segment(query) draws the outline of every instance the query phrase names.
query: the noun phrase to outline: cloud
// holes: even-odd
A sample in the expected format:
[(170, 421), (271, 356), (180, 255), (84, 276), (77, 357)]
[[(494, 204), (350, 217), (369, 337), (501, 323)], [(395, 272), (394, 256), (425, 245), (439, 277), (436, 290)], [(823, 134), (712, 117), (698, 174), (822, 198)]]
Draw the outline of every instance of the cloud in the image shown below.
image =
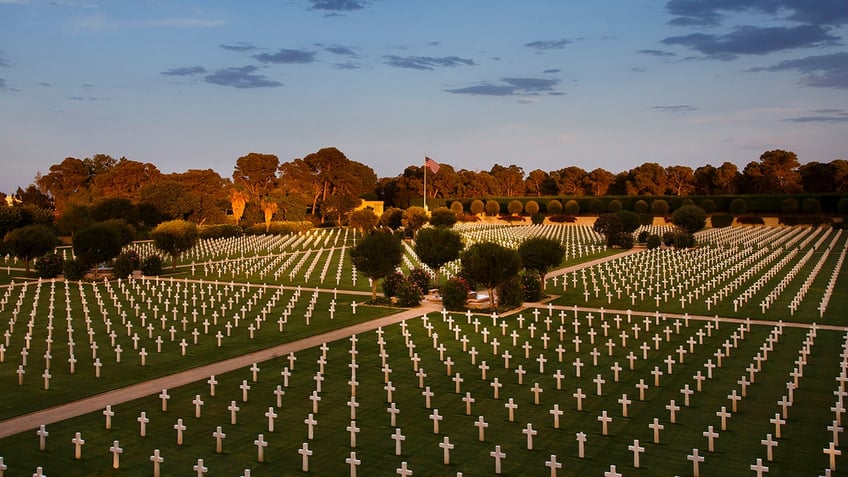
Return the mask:
[(651, 107), (651, 109), (663, 112), (669, 112), (673, 113), (688, 112), (696, 111), (697, 109), (696, 107), (686, 104), (680, 105), (660, 105)]
[(206, 76), (204, 80), (208, 83), (224, 86), (229, 86), (241, 89), (271, 87), (278, 87), (283, 85), (282, 83), (269, 79), (266, 75), (254, 74), (258, 67), (251, 65), (241, 67), (232, 67), (218, 70), (213, 73)]
[(252, 51), (256, 49), (256, 47), (247, 43), (243, 42), (238, 42), (233, 45), (227, 45), (223, 44), (219, 45), (219, 47), (226, 50), (235, 51), (239, 52)]
[(822, 26), (808, 25), (802, 25), (794, 27), (770, 27), (762, 28), (748, 25), (739, 27), (730, 33), (718, 35), (714, 34), (694, 33), (683, 36), (668, 37), (661, 42), (667, 45), (680, 45), (700, 52), (708, 57), (725, 60), (735, 59), (739, 55), (757, 55), (790, 49), (836, 44), (839, 38), (829, 34)]
[(561, 49), (570, 44), (573, 43), (571, 40), (565, 39), (561, 39), (557, 40), (542, 40), (530, 42), (525, 44), (524, 46), (533, 49), (540, 50)]
[(553, 74), (561, 72), (561, 70), (559, 69), (547, 69), (542, 72), (545, 74)]
[(551, 95), (558, 95), (562, 94), (553, 89), (561, 81), (557, 79), (507, 77), (509, 78), (502, 78), (498, 83), (484, 82), (477, 85), (454, 89), (447, 89), (444, 91), (455, 94), (483, 95), (490, 96), (531, 96), (543, 93), (547, 93)]
[(456, 56), (442, 57), (410, 56), (403, 57), (394, 55), (385, 56), (387, 65), (399, 68), (406, 68), (422, 70), (433, 70), (439, 67), (453, 67), (465, 65), (475, 66), (474, 60), (462, 58)]
[(362, 66), (358, 63), (350, 61), (346, 61), (348, 62), (341, 63), (334, 65), (335, 69), (351, 70), (356, 69), (360, 69)]
[(354, 57), (358, 56), (353, 50), (347, 47), (335, 45), (337, 46), (333, 46), (325, 47), (324, 50), (337, 55), (350, 56)]
[(844, 110), (819, 110), (814, 112), (818, 115), (804, 116), (784, 119), (783, 121), (800, 123), (817, 122), (831, 123), (848, 122), (848, 112)]
[(207, 71), (204, 67), (200, 66), (190, 66), (186, 67), (182, 67), (174, 68), (161, 72), (162, 75), (175, 76), (189, 76), (201, 74), (205, 74)]
[(727, 13), (742, 13), (746, 12), (773, 15), (784, 14), (788, 19), (800, 22), (823, 25), (840, 25), (848, 22), (848, 11), (843, 0), (681, 0), (669, 0), (666, 4), (667, 11), (675, 17), (668, 23), (684, 26), (719, 26), (725, 18)]
[(299, 64), (314, 62), (315, 58), (315, 52), (311, 52), (303, 50), (286, 49), (282, 49), (275, 53), (265, 53), (254, 55), (254, 58), (263, 63), (288, 64), (300, 63)]
[(0, 78), (0, 90), (5, 90), (6, 88), (6, 84), (4, 79), (2, 78)]
[(153, 20), (146, 23), (147, 25), (159, 27), (217, 27), (226, 24), (223, 20), (204, 19), (194, 18), (167, 18), (163, 19)]
[(661, 57), (672, 57), (677, 56), (675, 53), (661, 50), (653, 49), (644, 49), (638, 51), (638, 53), (652, 56)]
[(783, 61), (771, 67), (759, 68), (754, 68), (748, 71), (756, 72), (761, 71), (796, 71), (804, 74), (799, 83), (806, 86), (844, 89), (848, 89), (848, 52), (840, 52), (831, 54), (811, 56), (799, 59)]
[(362, 0), (308, 0), (311, 5), (310, 9), (315, 10), (338, 11), (353, 11), (363, 9), (368, 6), (369, 2)]

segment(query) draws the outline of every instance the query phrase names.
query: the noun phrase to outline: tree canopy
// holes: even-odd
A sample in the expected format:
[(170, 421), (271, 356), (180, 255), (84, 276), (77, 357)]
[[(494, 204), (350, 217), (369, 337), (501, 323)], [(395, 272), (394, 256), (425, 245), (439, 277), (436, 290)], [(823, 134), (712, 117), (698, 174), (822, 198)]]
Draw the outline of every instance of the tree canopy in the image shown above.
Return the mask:
[(436, 284), (438, 287), (439, 281), (439, 269), (444, 265), (459, 258), (460, 253), (464, 246), (461, 235), (452, 229), (440, 227), (428, 227), (419, 231), (416, 236), (414, 249), (420, 260), (432, 269), (435, 273)]
[(23, 227), (17, 228), (7, 233), (4, 238), (4, 243), (12, 253), (16, 257), (24, 261), (26, 272), (29, 273), (31, 260), (46, 254), (52, 250), (58, 243), (55, 233), (52, 228), (44, 225), (29, 225)]
[(376, 300), (377, 280), (385, 277), (394, 272), (396, 267), (401, 263), (403, 251), (400, 238), (389, 232), (375, 231), (366, 236), (350, 250), (350, 257), (358, 272), (371, 279), (372, 301)]
[(182, 220), (174, 220), (159, 224), (150, 234), (156, 248), (170, 255), (172, 259), (172, 271), (176, 270), (177, 261), (181, 253), (189, 250), (196, 245), (199, 237), (198, 229), (195, 223)]
[(493, 308), (497, 308), (497, 298), (494, 291), (497, 287), (516, 276), (521, 268), (521, 259), (518, 252), (493, 242), (480, 242), (472, 245), (461, 254), (462, 269), (461, 274), (486, 288), (490, 298)]
[(90, 226), (77, 232), (73, 237), (73, 248), (75, 256), (84, 264), (95, 269), (95, 278), (97, 275), (97, 264), (106, 262), (116, 257), (120, 254), (123, 244), (123, 239), (119, 229), (113, 224), (109, 224), (101, 222)]
[(562, 261), (566, 251), (558, 241), (544, 237), (534, 237), (522, 242), (518, 249), (518, 253), (524, 268), (538, 273), (543, 287), (545, 286), (545, 277), (549, 270), (559, 265)]

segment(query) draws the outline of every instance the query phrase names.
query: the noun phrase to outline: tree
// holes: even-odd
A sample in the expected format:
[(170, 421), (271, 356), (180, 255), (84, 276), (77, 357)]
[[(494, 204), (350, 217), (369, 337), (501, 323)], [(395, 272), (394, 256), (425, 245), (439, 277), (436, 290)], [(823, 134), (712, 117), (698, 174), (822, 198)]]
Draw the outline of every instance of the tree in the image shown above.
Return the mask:
[(595, 196), (601, 196), (607, 194), (608, 191), (611, 184), (615, 183), (615, 175), (601, 168), (596, 168), (587, 174), (584, 180), (588, 192)]
[(186, 220), (199, 206), (198, 197), (187, 187), (181, 183), (173, 180), (161, 179), (143, 185), (139, 192), (139, 204), (147, 206), (156, 211), (157, 218), (151, 224), (166, 220), (181, 219)]
[(260, 202), (260, 206), (263, 212), (265, 227), (265, 232), (268, 233), (270, 229), (270, 225), (274, 214), (276, 213), (279, 207), (278, 203), (272, 200), (268, 199), (262, 199)]
[(411, 236), (415, 236), (416, 232), (428, 222), (427, 212), (422, 207), (412, 206), (405, 210), (402, 217), (402, 224), (404, 228), (410, 232)]
[(364, 236), (375, 229), (380, 220), (371, 208), (363, 208), (350, 213), (349, 218), (349, 225), (359, 230), (362, 235)]
[(430, 212), (429, 223), (435, 227), (451, 228), (457, 221), (457, 217), (455, 212), (445, 207), (439, 207)]
[(712, 179), (713, 193), (718, 194), (731, 194), (736, 193), (739, 176), (738, 167), (734, 164), (729, 162), (725, 162), (716, 169)]
[(91, 177), (84, 161), (69, 156), (59, 164), (50, 166), (49, 173), (38, 178), (36, 182), (41, 190), (47, 192), (53, 199), (56, 210), (62, 212), (70, 201), (87, 202), (87, 199), (82, 199), (81, 195), (89, 189)]
[(104, 223), (97, 223), (89, 227), (78, 231), (73, 237), (72, 241), (74, 253), (77, 259), (88, 266), (93, 266), (95, 271), (93, 276), (97, 277), (97, 265), (108, 261), (116, 257), (120, 254), (123, 244), (123, 240), (120, 231), (116, 226)]
[(500, 188), (501, 194), (510, 197), (521, 195), (524, 191), (524, 175), (522, 167), (511, 165), (507, 167), (496, 164), (491, 169), (490, 173), (496, 180)]
[(607, 247), (610, 247), (615, 244), (615, 237), (623, 231), (623, 225), (619, 217), (614, 213), (606, 213), (599, 216), (593, 224), (593, 230), (599, 234), (605, 237)]
[(695, 178), (694, 173), (691, 167), (678, 165), (674, 166), (666, 167), (667, 182), (669, 192), (678, 196), (689, 195), (695, 188)]
[(31, 260), (46, 254), (52, 250), (58, 243), (55, 233), (52, 228), (45, 225), (30, 225), (15, 229), (7, 233), (4, 238), (4, 243), (14, 256), (24, 261), (26, 272), (29, 273)]
[(641, 165), (631, 170), (626, 181), (626, 191), (627, 195), (660, 195), (664, 194), (667, 188), (668, 179), (664, 168), (658, 164), (649, 162)]
[(707, 215), (705, 211), (699, 207), (692, 205), (689, 205), (678, 208), (672, 215), (672, 223), (679, 228), (685, 230), (687, 233), (692, 234), (701, 230), (706, 226), (706, 221)]
[(760, 157), (761, 167), (766, 183), (766, 192), (771, 193), (790, 193), (799, 191), (801, 186), (801, 176), (798, 171), (799, 165), (799, 160), (794, 152), (779, 150), (765, 151)]
[(402, 226), (403, 216), (404, 211), (398, 208), (390, 207), (384, 211), (380, 218), (380, 225), (395, 230)]
[(539, 197), (543, 195), (543, 189), (546, 180), (550, 178), (548, 173), (540, 169), (535, 169), (528, 174), (525, 183), (525, 189), (527, 194)]
[(549, 238), (541, 237), (534, 237), (523, 242), (517, 250), (524, 268), (530, 270), (537, 272), (544, 289), (545, 287), (545, 277), (550, 269), (557, 266), (562, 262), (565, 252), (560, 242)]
[(172, 259), (172, 271), (176, 271), (177, 262), (179, 255), (195, 246), (198, 240), (198, 229), (195, 223), (182, 220), (172, 220), (174, 221), (163, 222), (153, 229), (150, 234), (156, 248), (170, 255)]
[(651, 213), (656, 217), (665, 217), (668, 213), (670, 207), (667, 201), (660, 199), (655, 199), (651, 204)]
[(354, 247), (350, 251), (350, 257), (358, 272), (371, 279), (371, 285), (372, 301), (376, 301), (377, 280), (390, 275), (401, 262), (402, 256), (402, 248), (400, 239), (390, 232), (374, 231), (366, 236)]
[(91, 189), (93, 197), (122, 197), (134, 201), (138, 201), (140, 191), (143, 186), (160, 179), (162, 175), (155, 165), (121, 158), (115, 165), (104, 172), (96, 175), (93, 179), (93, 183)]
[(630, 234), (636, 231), (639, 227), (641, 223), (639, 215), (633, 212), (625, 210), (621, 210), (615, 213), (621, 222), (622, 226), (622, 232)]
[(238, 224), (242, 217), (246, 206), (249, 200), (249, 195), (239, 189), (233, 188), (230, 192), (229, 197), (236, 225)]
[(275, 155), (252, 152), (237, 159), (235, 168), (233, 174), (233, 181), (243, 187), (248, 194), (251, 200), (255, 203), (259, 203), (261, 197), (265, 196), (273, 189), (276, 184), (277, 178), (277, 171), (279, 167), (279, 159)]
[(493, 308), (497, 308), (497, 298), (494, 291), (499, 285), (506, 282), (513, 277), (517, 275), (521, 267), (521, 259), (518, 252), (493, 242), (480, 242), (472, 245), (461, 254), (462, 269), (461, 274), (486, 288), (490, 298)]
[(346, 221), (348, 214), (358, 207), (362, 203), (362, 199), (347, 193), (339, 193), (331, 196), (324, 200), (321, 207), (322, 215), (330, 215), (334, 217), (338, 225), (343, 225)]
[(436, 287), (439, 283), (439, 269), (444, 265), (458, 258), (463, 248), (462, 236), (457, 232), (448, 228), (430, 227), (420, 230), (416, 236), (414, 250), (420, 260), (432, 269), (436, 273), (435, 277)]
[(586, 182), (587, 174), (585, 170), (576, 166), (570, 166), (551, 173), (556, 178), (558, 185), (558, 193), (562, 195), (584, 195), (584, 185)]

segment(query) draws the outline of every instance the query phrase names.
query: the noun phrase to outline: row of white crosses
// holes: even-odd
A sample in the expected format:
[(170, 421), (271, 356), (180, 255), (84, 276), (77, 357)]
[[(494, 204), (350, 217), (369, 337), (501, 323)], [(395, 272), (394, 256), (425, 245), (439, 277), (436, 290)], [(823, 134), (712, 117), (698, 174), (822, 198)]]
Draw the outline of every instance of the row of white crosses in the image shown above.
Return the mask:
[[(846, 244), (840, 230), (831, 237), (831, 232), (809, 232), (810, 229), (789, 229), (784, 235), (810, 236), (797, 247), (810, 247), (805, 254), (799, 254), (797, 248), (787, 251), (781, 246), (774, 246), (764, 241), (764, 247), (735, 248), (704, 246), (696, 250), (657, 249), (621, 258), (585, 269), (563, 278), (563, 290), (582, 284), (584, 300), (588, 302), (590, 297), (605, 299), (609, 305), (613, 299), (630, 301), (630, 307), (645, 302), (657, 307), (664, 303), (679, 302), (683, 309), (697, 301), (704, 303), (708, 311), (719, 302), (732, 298), (737, 311), (759, 293), (765, 296), (758, 309), (764, 314), (815, 251), (829, 238), (831, 248)], [(761, 291), (772, 278), (782, 275), (782, 285), (778, 284), (769, 292)], [(794, 313), (802, 298), (800, 290), (790, 311)], [(818, 258), (819, 268), (829, 258), (825, 255)], [(799, 286), (805, 295), (808, 284)], [(736, 297), (732, 296), (737, 289), (743, 290)], [(815, 243), (810, 243), (812, 238), (819, 238)], [(758, 273), (759, 278), (751, 282)], [(808, 280), (816, 278), (814, 273)]]
[[(28, 369), (37, 364), (32, 358), (43, 353), (45, 367), (40, 375), (44, 390), (49, 390), (51, 380), (56, 373), (52, 365), (57, 361), (67, 361), (69, 375), (85, 372), (100, 377), (110, 362), (151, 365), (149, 358), (158, 353), (179, 351), (182, 356), (188, 355), (191, 347), (211, 338), (219, 348), (225, 339), (239, 332), (253, 340), (268, 319), (276, 319), (276, 332), (283, 332), (296, 307), (307, 307), (302, 318), (307, 325), (318, 308), (318, 291), (313, 292), (306, 305), (302, 305), (300, 286), (292, 293), (283, 311), (278, 311), (285, 294), (282, 287), (254, 287), (176, 280), (164, 280), (156, 278), (97, 282), (90, 284), (50, 281), (8, 287), (4, 298), (7, 302), (14, 299), (14, 291), (19, 291), (0, 344), (0, 366), (14, 366), (15, 362), (8, 359), (6, 355), (17, 354), (20, 345), (20, 360), (16, 372), (18, 385), (23, 387)], [(68, 350), (66, 356), (54, 356), (54, 331), (61, 329), (54, 324), (54, 312), (61, 312), (61, 295), (64, 295), (66, 341), (58, 351)], [(39, 297), (43, 290), (49, 294), (46, 312), (47, 322), (40, 325), (46, 327), (47, 334), (42, 348), (34, 338), (37, 315), (46, 313)], [(19, 323), (25, 305), (31, 306), (25, 326)], [(336, 304), (334, 297), (330, 302), (329, 312), (332, 319)], [(78, 353), (81, 347), (90, 348), (90, 356), (87, 352)], [(206, 303), (220, 303), (220, 311)], [(127, 353), (135, 355), (135, 359), (128, 361)]]
[[(574, 319), (570, 325), (566, 323), (564, 313), (560, 312), (558, 321), (556, 317), (551, 316), (552, 309), (549, 308), (547, 317), (546, 315), (543, 320), (538, 319), (543, 313), (538, 310), (534, 310), (534, 319), (525, 327), (525, 320), (522, 316), (514, 320), (519, 324), (519, 329), (524, 330), (532, 336), (533, 337), (536, 331), (540, 332), (537, 338), (532, 338), (534, 344), (539, 348), (543, 348), (549, 345), (548, 341), (543, 340), (543, 337), (549, 332), (553, 334), (556, 340), (560, 335), (564, 337), (569, 333), (569, 328), (574, 327), (575, 329), (574, 338), (580, 338), (576, 331), (579, 327), (584, 326), (588, 323), (590, 329), (582, 335), (590, 341), (587, 345), (597, 337), (591, 333), (596, 331), (593, 324), (593, 318), (587, 316), (586, 323), (581, 320)], [(496, 348), (500, 346), (497, 352), (493, 351), (492, 355), (498, 355), (502, 352), (505, 353), (499, 357), (503, 358), (506, 369), (511, 367), (508, 363), (512, 357), (512, 367), (515, 367), (517, 380), (521, 380), (524, 375), (518, 372), (520, 365), (516, 365), (516, 362), (520, 362), (522, 358), (520, 357), (522, 353), (514, 345), (511, 349), (508, 343), (511, 334), (506, 334), (510, 329), (510, 324), (502, 320), (498, 320), (497, 316), (493, 315), (492, 320), (494, 332), (487, 332), (488, 329), (487, 318), (483, 318), (483, 323), (476, 316), (472, 322), (472, 315), (466, 315), (467, 328), (465, 329), (470, 331), (472, 325), (475, 329), (475, 333), (483, 337), (484, 345), (488, 347)], [(456, 386), (456, 393), (457, 399), (461, 394), (462, 376), (457, 373), (451, 373), (452, 360), (449, 356), (445, 356), (446, 350), (444, 346), (444, 341), (440, 341), (436, 333), (428, 320), (424, 320), (425, 328), (429, 332), (426, 341), (432, 340), (433, 349), (440, 354), (439, 360), (441, 366), (445, 366), (446, 375), (450, 375), (454, 378), (458, 378), (454, 382)], [(415, 359), (419, 357), (414, 352), (415, 348), (410, 336), (406, 335), (407, 340), (406, 344), (410, 352), (409, 360), (413, 363), (413, 368), (417, 367), (416, 372), (421, 371), (422, 376), (419, 376), (419, 387), (425, 388), (421, 395), (425, 398), (425, 407), (431, 409), (431, 402), (434, 397), (423, 380), (427, 377), (423, 371), (422, 367), (419, 366), (420, 362)], [(697, 343), (700, 345), (704, 336), (708, 336), (718, 323), (718, 322), (709, 321), (706, 325), (699, 333), (690, 337), (689, 345), (691, 349)], [(652, 327), (655, 331), (660, 324), (658, 315), (653, 320), (649, 317), (645, 317), (647, 321), (643, 322), (644, 329), (638, 325), (630, 330), (635, 334), (638, 333), (643, 333), (643, 339)], [(442, 316), (444, 321), (449, 323), (449, 332), (444, 336), (450, 336), (452, 332), (455, 337), (461, 335), (463, 330), (459, 327), (459, 323), (455, 321), (445, 313)], [(620, 330), (624, 320), (619, 318), (618, 321), (601, 318), (599, 321), (602, 326), (604, 335), (607, 335), (614, 328), (611, 326), (603, 327), (603, 325), (610, 325), (610, 322), (615, 322), (615, 331)], [(393, 389), (389, 380), (391, 372), (384, 369), (380, 371), (384, 378), (385, 386), (384, 390), (387, 394), (387, 401), (392, 401), (392, 397), (391, 393), (399, 390)], [(514, 400), (504, 398), (506, 401), (504, 407), (511, 419), (514, 419), (516, 409)], [(534, 386), (530, 387), (530, 393), (534, 393), (534, 404), (540, 404), (540, 394), (545, 392), (538, 384), (534, 382)], [(488, 425), (482, 415), (479, 420), (475, 421), (475, 425), (478, 429), (482, 440), (484, 439), (485, 430)], [(473, 364), (477, 356), (473, 353), (476, 351), (473, 347), (467, 351), (465, 350), (467, 343), (455, 338), (454, 339), (458, 343), (454, 344), (458, 348), (460, 342), (462, 342), (463, 350), (467, 353)], [(437, 413), (438, 409), (435, 407), (430, 415), (433, 422), (434, 432), (438, 434), (439, 417), (444, 418)], [(603, 428), (607, 427), (610, 423), (611, 418), (606, 410), (597, 418)], [(638, 462), (638, 457), (644, 450), (637, 440), (632, 444), (634, 455), (634, 462)], [(496, 460), (496, 466), (500, 466), (500, 460), (507, 456), (500, 454), (505, 454), (502, 449), (497, 449), (492, 451), (492, 458)], [(498, 399), (498, 394), (501, 387), (497, 385), (502, 384), (495, 377), (490, 383), (493, 395)], [(200, 416), (202, 407), (205, 404), (199, 395), (197, 395), (194, 403), (196, 416)], [(627, 405), (631, 402), (625, 394), (619, 401), (622, 406), (622, 415), (627, 416)], [(554, 428), (558, 427), (557, 422), (559, 418), (561, 410), (554, 406), (550, 413), (554, 421)], [(532, 429), (532, 424), (525, 429), (528, 442), (528, 447), (532, 447), (532, 439), (535, 429)], [(352, 423), (348, 432), (351, 432), (351, 447), (355, 448), (356, 423)], [(598, 389), (595, 394), (604, 395), (601, 387), (604, 383), (603, 378), (598, 375), (596, 376)], [(314, 414), (306, 419), (310, 420), (314, 420), (314, 416), (317, 416), (317, 404), (321, 399), (313, 399), (312, 403)], [(673, 400), (668, 408), (671, 414), (671, 422), (675, 421), (674, 413), (680, 410), (679, 408), (675, 409), (675, 404)], [(484, 381), (487, 381), (486, 373), (487, 369), (485, 362), (480, 362), (479, 367)], [(464, 400), (467, 410), (473, 403), (473, 398), (466, 392)], [(311, 396), (315, 396), (320, 398), (320, 379), (316, 379), (316, 389)], [(352, 359), (351, 364), (356, 364), (353, 360), (355, 356), (355, 337), (351, 341), (351, 349)], [(668, 331), (660, 334), (680, 333), (672, 331), (675, 328), (680, 328), (682, 324), (678, 323), (672, 328), (667, 326)], [(524, 359), (529, 361), (532, 357), (529, 352), (530, 346), (523, 350)], [(355, 462), (360, 459), (355, 456), (348, 457), (354, 464), (350, 465), (354, 473), (357, 465)], [(258, 453), (264, 448), (261, 442), (268, 443), (263, 439), (257, 438)], [(501, 331), (500, 336), (504, 341), (504, 344), (494, 344), (497, 337), (497, 331)], [(269, 429), (273, 431), (273, 414), (266, 416), (269, 420)], [(356, 382), (355, 367), (351, 367), (351, 382)], [(658, 426), (657, 420), (655, 419), (653, 428), (655, 433), (661, 430), (662, 425)], [(540, 368), (540, 374), (543, 373), (542, 369), (545, 365), (542, 359), (535, 362)], [(351, 383), (351, 398), (355, 397), (356, 391), (356, 385)], [(657, 347), (663, 342), (663, 338), (658, 335), (654, 335), (659, 337), (655, 342), (655, 347)], [(584, 440), (581, 440), (581, 433), (578, 433), (577, 437), (582, 447), (585, 442), (585, 434), (582, 436)], [(655, 384), (661, 373), (656, 372), (658, 368), (654, 367), (654, 379)], [(319, 372), (315, 374), (315, 379), (323, 375), (323, 368), (319, 367)], [(214, 385), (210, 382), (210, 395), (215, 395)], [(698, 452), (693, 453), (694, 462), (698, 463)], [(646, 353), (652, 349), (647, 343), (644, 343), (647, 349), (641, 352)], [(572, 342), (575, 348), (579, 347), (581, 343), (577, 340)], [(355, 417), (355, 406), (351, 406), (352, 417)], [(515, 356), (511, 357), (506, 354), (506, 351), (514, 352)], [(708, 367), (704, 370), (709, 374), (714, 368)], [(576, 374), (580, 372), (581, 367), (575, 365)], [(254, 374), (253, 379), (255, 382), (257, 370), (250, 370)], [(389, 411), (392, 417), (396, 416), (391, 410), (394, 406), (390, 406)], [(701, 380), (697, 380), (697, 385), (700, 391)], [(315, 422), (311, 425), (305, 420), (304, 423), (310, 426), (310, 431)], [(580, 405), (580, 400), (586, 397), (580, 398), (576, 396), (578, 400), (578, 408)], [(735, 347), (735, 343), (732, 345), (726, 345), (726, 348)], [(402, 330), (406, 331), (406, 325), (401, 325)], [(249, 389), (241, 389), (242, 393), (246, 393)], [(553, 328), (558, 325), (563, 331)], [(744, 334), (743, 335), (734, 339), (744, 339)], [(675, 363), (666, 363), (670, 368)], [(684, 357), (686, 353), (684, 347), (684, 352), (680, 352)], [(552, 458), (550, 462), (556, 462), (556, 458)], [(324, 357), (326, 356), (326, 349), (323, 349)], [(622, 351), (627, 345), (621, 345)], [(721, 358), (719, 357), (719, 362), (718, 367), (722, 366), (720, 363)], [(382, 366), (386, 366), (385, 358)], [(380, 332), (378, 332), (378, 336), (382, 339)], [(524, 343), (529, 346), (529, 340)], [(558, 340), (562, 345), (563, 339)], [(556, 373), (562, 375), (558, 369)], [(445, 444), (446, 449), (450, 443)], [(694, 340), (696, 335), (699, 340)], [(517, 343), (516, 338), (511, 338)], [(696, 376), (701, 376), (700, 371)], [(243, 399), (248, 398), (243, 394)], [(597, 358), (593, 355), (593, 361)], [(688, 393), (684, 396), (688, 399)], [(470, 409), (466, 413), (471, 414)], [(552, 350), (554, 345), (550, 344)], [(562, 362), (562, 357), (558, 361)], [(580, 360), (575, 360), (576, 364)], [(323, 366), (320, 362), (318, 366)], [(640, 393), (644, 389), (639, 389)], [(294, 364), (292, 361), (292, 370)], [(285, 380), (288, 377), (283, 376)], [(563, 378), (557, 378), (558, 381)], [(168, 402), (165, 399), (163, 403)], [(499, 454), (502, 456), (496, 458)], [(213, 377), (210, 381), (214, 381)], [(281, 398), (276, 396), (278, 400)], [(639, 339), (634, 336), (634, 339)], [(569, 341), (565, 340), (566, 344)], [(420, 340), (418, 345), (421, 345)], [(244, 385), (248, 383), (241, 383)], [(501, 326), (505, 324), (507, 326)], [(703, 331), (705, 328), (706, 332)], [(490, 340), (490, 335), (492, 335)], [(606, 432), (601, 433), (606, 434)], [(744, 386), (743, 391), (744, 394)]]

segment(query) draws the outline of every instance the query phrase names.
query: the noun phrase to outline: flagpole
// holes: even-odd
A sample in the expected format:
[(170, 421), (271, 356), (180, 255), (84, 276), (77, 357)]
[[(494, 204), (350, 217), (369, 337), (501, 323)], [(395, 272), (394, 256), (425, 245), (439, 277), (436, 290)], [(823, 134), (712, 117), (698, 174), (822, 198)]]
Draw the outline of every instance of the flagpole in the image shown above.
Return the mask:
[(424, 188), (423, 207), (426, 213), (427, 209), (426, 200), (426, 176), (427, 176), (426, 172), (428, 168), (427, 162), (426, 159), (427, 156), (425, 154), (424, 173)]

